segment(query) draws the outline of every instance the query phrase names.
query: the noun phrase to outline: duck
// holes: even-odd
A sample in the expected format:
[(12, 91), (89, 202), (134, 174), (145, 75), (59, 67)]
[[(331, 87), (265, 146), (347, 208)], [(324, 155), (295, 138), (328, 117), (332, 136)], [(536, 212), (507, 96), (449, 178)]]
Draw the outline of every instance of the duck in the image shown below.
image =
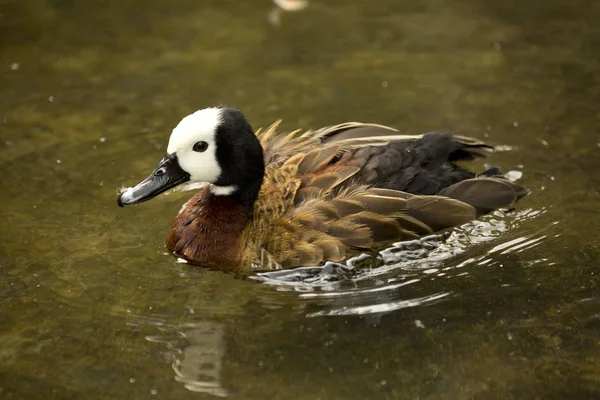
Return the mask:
[(441, 132), (407, 135), (394, 128), (373, 123), (349, 122), (317, 129), (279, 132), (280, 120), (265, 128), (254, 131), (245, 115), (238, 109), (220, 106), (201, 109), (187, 116), (172, 130), (165, 155), (148, 177), (136, 185), (122, 190), (118, 197), (119, 207), (143, 203), (178, 185), (195, 183), (202, 186), (183, 206), (173, 222), (165, 244), (170, 253), (190, 264), (228, 271), (247, 272), (322, 265), (327, 262), (342, 262), (353, 255), (375, 252), (396, 242), (415, 239), (462, 225), (494, 210), (509, 209), (528, 192), (524, 187), (507, 179), (498, 168), (491, 168), (477, 174), (462, 166), (464, 162), (488, 156), (494, 147), (474, 138)]

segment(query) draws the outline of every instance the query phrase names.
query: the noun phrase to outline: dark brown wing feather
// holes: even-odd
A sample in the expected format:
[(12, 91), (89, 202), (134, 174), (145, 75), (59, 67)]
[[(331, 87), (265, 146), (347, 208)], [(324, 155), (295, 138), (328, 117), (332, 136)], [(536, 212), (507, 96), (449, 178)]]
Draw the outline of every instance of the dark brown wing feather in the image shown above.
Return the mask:
[(501, 178), (496, 178), (482, 177), (462, 181), (441, 190), (439, 195), (449, 197), (471, 205), (476, 209), (478, 216), (500, 208), (507, 208), (512, 206), (522, 197), (528, 192), (521, 186)]
[(433, 231), (437, 231), (452, 227), (458, 226), (470, 221), (476, 217), (476, 212), (473, 207), (460, 201), (440, 196), (415, 196), (407, 200), (409, 209), (408, 214), (418, 220), (430, 227)]

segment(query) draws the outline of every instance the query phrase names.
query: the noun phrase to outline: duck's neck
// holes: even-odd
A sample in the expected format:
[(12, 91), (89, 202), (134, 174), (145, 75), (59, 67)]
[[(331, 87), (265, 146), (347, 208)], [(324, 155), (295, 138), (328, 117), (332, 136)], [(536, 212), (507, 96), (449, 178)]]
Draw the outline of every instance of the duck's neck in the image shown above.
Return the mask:
[(232, 196), (224, 195), (215, 195), (207, 186), (193, 196), (184, 207), (173, 222), (171, 232), (167, 240), (167, 247), (171, 252), (193, 264), (228, 264), (233, 267), (240, 260), (243, 247), (242, 234), (249, 220), (251, 215), (247, 205), (243, 205)]

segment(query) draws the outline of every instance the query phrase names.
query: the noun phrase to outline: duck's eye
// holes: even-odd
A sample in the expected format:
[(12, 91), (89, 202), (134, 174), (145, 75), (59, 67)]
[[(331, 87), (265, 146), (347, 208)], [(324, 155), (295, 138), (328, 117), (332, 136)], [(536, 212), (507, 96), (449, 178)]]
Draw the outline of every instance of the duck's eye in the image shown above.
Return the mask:
[(200, 142), (196, 142), (193, 146), (193, 150), (197, 152), (202, 152), (206, 151), (208, 147), (208, 143), (204, 141), (198, 141)]

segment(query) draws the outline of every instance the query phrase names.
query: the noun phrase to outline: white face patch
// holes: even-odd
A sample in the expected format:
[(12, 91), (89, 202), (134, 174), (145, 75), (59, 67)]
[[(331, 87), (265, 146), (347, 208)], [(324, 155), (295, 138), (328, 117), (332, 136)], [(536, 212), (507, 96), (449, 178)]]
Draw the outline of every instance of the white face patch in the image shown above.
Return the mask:
[[(217, 129), (222, 120), (221, 114), (223, 109), (217, 108), (207, 108), (196, 112), (187, 116), (174, 128), (170, 137), (167, 150), (168, 154), (176, 153), (177, 158), (180, 166), (183, 170), (190, 174), (190, 181), (195, 182), (205, 182), (214, 183), (219, 177), (222, 171), (216, 157), (216, 135)], [(194, 144), (202, 140), (208, 144), (206, 151), (202, 152), (193, 151)]]

